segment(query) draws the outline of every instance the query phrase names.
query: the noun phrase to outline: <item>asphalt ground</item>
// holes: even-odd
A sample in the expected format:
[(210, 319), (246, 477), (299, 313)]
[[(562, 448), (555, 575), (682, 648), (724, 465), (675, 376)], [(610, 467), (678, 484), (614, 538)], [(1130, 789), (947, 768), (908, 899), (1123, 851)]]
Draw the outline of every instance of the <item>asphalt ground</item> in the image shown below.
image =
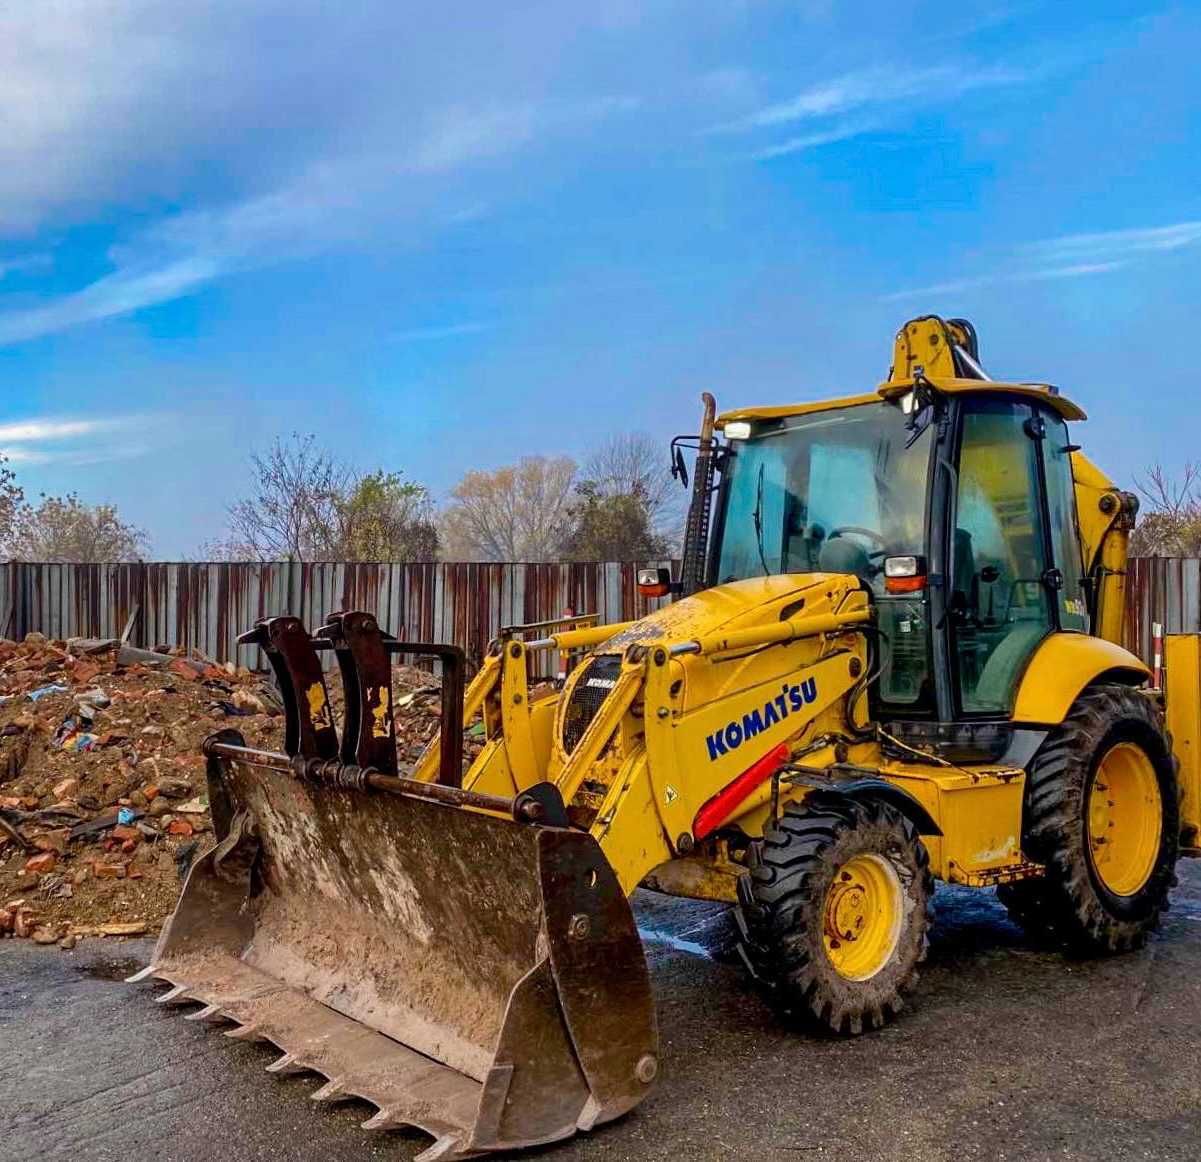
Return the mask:
[[(731, 924), (723, 908), (637, 893), (636, 906), (653, 972), (663, 1046), (663, 1073), (651, 1097), (622, 1121), (527, 1155), (540, 1161), (711, 1158), (799, 1159), (1196, 1159), (1201, 1157), (1201, 866), (1185, 863), (1167, 922), (1143, 952), (1085, 963), (1038, 949), (1008, 922), (993, 893), (940, 889), (930, 957), (910, 1008), (887, 1030), (846, 1041), (797, 1034), (780, 1028), (728, 958)], [(268, 1076), (262, 1068), (278, 1055), (270, 1047), (236, 1042), (153, 1003), (154, 987), (123, 985), (122, 979), (148, 961), (151, 941), (86, 941), (72, 953), (9, 939), (0, 944), (0, 1159), (152, 1159), (297, 1160), (414, 1157), (430, 1140), (415, 1131), (375, 1135), (358, 1128), (372, 1108), (358, 1104), (318, 1105), (307, 1100), (318, 1078)]]

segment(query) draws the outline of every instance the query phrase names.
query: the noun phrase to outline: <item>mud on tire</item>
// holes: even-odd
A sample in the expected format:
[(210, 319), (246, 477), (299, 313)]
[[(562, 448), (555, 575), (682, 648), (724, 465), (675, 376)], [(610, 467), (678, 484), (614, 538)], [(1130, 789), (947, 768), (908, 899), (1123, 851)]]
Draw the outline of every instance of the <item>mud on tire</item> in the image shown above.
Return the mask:
[[(925, 958), (933, 888), (928, 855), (912, 823), (889, 805), (818, 795), (785, 809), (779, 822), (751, 847), (748, 873), (739, 881), (741, 954), (752, 975), (774, 1010), (792, 1024), (848, 1035), (882, 1027), (903, 1008), (903, 997), (917, 982), (917, 965)], [(829, 949), (829, 900), (845, 865), (856, 857), (885, 860), (895, 873), (900, 889), (899, 933), (886, 962), (864, 979), (846, 976), (837, 969)]]
[[(1168, 905), (1168, 893), (1175, 884), (1174, 866), (1179, 852), (1179, 789), (1171, 743), (1156, 705), (1144, 694), (1125, 686), (1099, 685), (1084, 690), (1059, 728), (1047, 738), (1027, 769), (1023, 827), (1023, 851), (1046, 868), (1046, 877), (998, 887), (998, 895), (1014, 920), (1038, 940), (1055, 943), (1084, 954), (1122, 952), (1142, 945)], [(1091, 850), (1088, 814), (1090, 796), (1102, 759), (1122, 742), (1138, 748), (1153, 766), (1162, 812), (1158, 851), (1146, 880), (1136, 891), (1120, 895), (1110, 890), (1097, 870)]]

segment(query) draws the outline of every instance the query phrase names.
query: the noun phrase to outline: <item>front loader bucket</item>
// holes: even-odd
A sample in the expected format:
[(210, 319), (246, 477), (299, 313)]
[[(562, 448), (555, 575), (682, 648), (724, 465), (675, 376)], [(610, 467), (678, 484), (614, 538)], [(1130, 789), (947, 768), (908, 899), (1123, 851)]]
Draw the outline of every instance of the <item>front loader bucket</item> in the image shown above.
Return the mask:
[[(657, 1068), (657, 1038), (647, 967), (628, 902), (598, 845), (588, 834), (569, 828), (553, 787), (544, 787), (511, 802), (444, 784), (420, 784), (339, 758), (336, 738), (320, 739), (329, 711), (313, 647), (338, 637), (310, 639), (294, 619), (276, 618), (260, 631), (277, 668), (288, 668), (289, 733), (319, 752), (289, 756), (249, 750), (232, 730), (208, 740), (210, 798), (219, 842), (192, 869), (175, 912), (159, 938), (151, 966), (135, 979), (156, 976), (175, 986), (160, 1001), (204, 1003), (194, 1018), (236, 1021), (230, 1035), (271, 1041), (283, 1051), (272, 1072), (313, 1071), (329, 1079), (313, 1099), (362, 1098), (379, 1108), (365, 1127), (418, 1126), (437, 1139), (421, 1158), (452, 1158), (558, 1140), (628, 1111), (648, 1092)], [(353, 712), (378, 724), (384, 685), (375, 671), (362, 686)], [(344, 682), (363, 679), (351, 648), (338, 648)]]

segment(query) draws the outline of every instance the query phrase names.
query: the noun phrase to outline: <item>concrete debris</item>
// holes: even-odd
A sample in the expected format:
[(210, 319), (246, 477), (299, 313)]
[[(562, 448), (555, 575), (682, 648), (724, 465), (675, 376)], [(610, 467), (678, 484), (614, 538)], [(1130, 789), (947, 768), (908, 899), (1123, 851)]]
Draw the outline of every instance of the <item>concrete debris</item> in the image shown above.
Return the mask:
[[(141, 650), (114, 639), (74, 638), (64, 642), (31, 633), (22, 643), (0, 640), (0, 903), (0, 938), (19, 937), (70, 950), (83, 937), (125, 937), (157, 931), (176, 903), (183, 875), (213, 840), (202, 741), (217, 729), (236, 727), (252, 747), (282, 748), (282, 703), (269, 677), (178, 650)], [(414, 762), (439, 729), (439, 691), (426, 671), (400, 666), (394, 671), (395, 717), (400, 762)], [(473, 758), (484, 742), (479, 722), (465, 730), (465, 754)], [(336, 675), (329, 688), (337, 710), (341, 694)]]

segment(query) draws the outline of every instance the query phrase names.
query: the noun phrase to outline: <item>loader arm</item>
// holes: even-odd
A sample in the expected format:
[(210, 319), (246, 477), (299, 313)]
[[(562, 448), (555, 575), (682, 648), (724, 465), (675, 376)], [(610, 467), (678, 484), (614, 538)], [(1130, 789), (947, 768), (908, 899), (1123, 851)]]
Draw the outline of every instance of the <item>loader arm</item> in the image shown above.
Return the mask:
[[(766, 813), (772, 776), (824, 717), (830, 730), (842, 728), (842, 699), (864, 673), (866, 650), (859, 628), (872, 617), (866, 597), (853, 577), (823, 577), (806, 604), (796, 599), (796, 582), (777, 578), (747, 587), (746, 612), (758, 619), (747, 625), (713, 625), (714, 609), (724, 597), (710, 590), (639, 622), (555, 634), (526, 643), (511, 642), (489, 659), (467, 692), (467, 717), (479, 705), (500, 702), (487, 744), (464, 777), (465, 790), (510, 795), (545, 780), (556, 787), (573, 825), (593, 835), (627, 895), (653, 870), (693, 852), (698, 812), (753, 768), (762, 770), (721, 823)], [(529, 650), (593, 649), (555, 698), (532, 703), (524, 694)], [(603, 690), (603, 696), (576, 737), (571, 736), (571, 717)], [(428, 777), (438, 740), (433, 740), (414, 777)], [(760, 609), (763, 589), (779, 596)], [(775, 764), (761, 765), (775, 752)]]

